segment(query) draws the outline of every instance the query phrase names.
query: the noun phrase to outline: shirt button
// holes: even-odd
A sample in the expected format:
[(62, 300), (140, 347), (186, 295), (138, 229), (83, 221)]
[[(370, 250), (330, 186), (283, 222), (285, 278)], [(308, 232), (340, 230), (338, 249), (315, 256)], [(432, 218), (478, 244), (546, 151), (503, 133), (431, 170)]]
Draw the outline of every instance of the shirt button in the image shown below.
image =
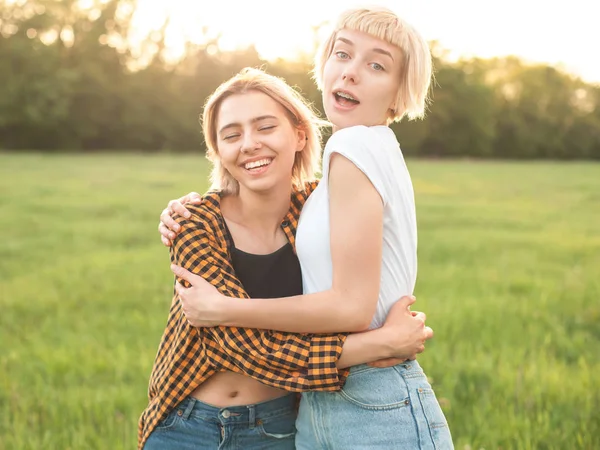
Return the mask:
[(229, 418), (231, 415), (230, 411), (229, 410), (225, 410), (222, 412), (222, 416), (225, 418)]
[(281, 225), (284, 227), (286, 227), (290, 225), (290, 222), (288, 220), (284, 220)]

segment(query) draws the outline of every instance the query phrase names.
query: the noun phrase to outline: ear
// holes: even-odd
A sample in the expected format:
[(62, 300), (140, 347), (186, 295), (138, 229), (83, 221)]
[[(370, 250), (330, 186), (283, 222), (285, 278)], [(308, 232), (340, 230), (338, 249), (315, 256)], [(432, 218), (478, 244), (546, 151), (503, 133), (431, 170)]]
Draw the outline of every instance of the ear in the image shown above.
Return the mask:
[(297, 143), (296, 152), (301, 152), (306, 146), (308, 140), (308, 136), (305, 130), (301, 128), (298, 128), (296, 132), (297, 134)]

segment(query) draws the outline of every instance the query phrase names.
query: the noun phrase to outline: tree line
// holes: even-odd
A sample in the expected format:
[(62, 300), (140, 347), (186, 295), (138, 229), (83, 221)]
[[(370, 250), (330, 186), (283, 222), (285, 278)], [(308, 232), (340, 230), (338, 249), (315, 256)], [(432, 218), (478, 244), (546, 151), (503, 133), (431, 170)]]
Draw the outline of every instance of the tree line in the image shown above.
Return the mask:
[[(75, 151), (83, 152), (113, 150), (172, 151), (204, 151), (198, 120), (205, 100), (220, 83), (247, 66), (260, 67), (293, 85), (322, 112), (320, 94), (310, 76), (311, 63), (308, 57), (291, 60), (263, 61), (253, 47), (231, 52), (220, 51), (216, 37), (201, 44), (188, 43), (183, 57), (174, 62), (165, 58), (165, 28), (149, 35), (140, 52), (127, 47), (127, 39), (136, 0), (110, 0), (80, 3), (76, 0), (55, 1), (49, 0), (0, 0), (0, 150)], [(393, 125), (405, 153), (414, 156), (532, 159), (600, 159), (600, 85), (587, 83), (553, 66), (526, 63), (515, 57), (461, 59), (453, 62), (436, 42), (431, 42), (434, 55), (435, 79), (432, 88), (432, 102), (425, 120), (405, 122)]]

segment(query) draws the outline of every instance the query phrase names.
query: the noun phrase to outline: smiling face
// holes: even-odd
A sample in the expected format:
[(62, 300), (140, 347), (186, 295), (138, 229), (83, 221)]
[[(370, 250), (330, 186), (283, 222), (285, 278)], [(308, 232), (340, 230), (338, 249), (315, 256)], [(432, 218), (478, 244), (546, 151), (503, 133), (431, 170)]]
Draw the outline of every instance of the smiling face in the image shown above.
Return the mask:
[(221, 102), (216, 119), (216, 144), (221, 165), (240, 184), (240, 193), (245, 189), (263, 193), (273, 189), (283, 188), (290, 189), (292, 181), (292, 173), (297, 152), (302, 151), (306, 144), (306, 132), (293, 126), (284, 107), (268, 95), (257, 91), (250, 91), (245, 93), (230, 95)]
[(395, 109), (395, 102), (400, 86), (403, 56), (400, 48), (362, 32), (342, 28), (337, 34), (331, 52), (323, 68), (323, 105), (328, 118), (338, 129), (358, 125), (385, 125), (390, 117), (390, 110)]

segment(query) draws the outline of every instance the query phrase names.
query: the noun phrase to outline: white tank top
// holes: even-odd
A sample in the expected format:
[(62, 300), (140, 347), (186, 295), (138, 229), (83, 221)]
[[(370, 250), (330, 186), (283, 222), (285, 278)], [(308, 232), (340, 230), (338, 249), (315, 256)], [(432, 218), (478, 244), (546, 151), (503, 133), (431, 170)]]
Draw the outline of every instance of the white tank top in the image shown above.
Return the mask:
[(297, 231), (296, 246), (302, 270), (303, 288), (305, 295), (330, 289), (332, 285), (332, 263), (330, 245), (330, 223), (328, 178), (330, 156), (336, 151), (355, 164), (369, 179), (380, 195), (384, 206), (383, 223), (382, 262), (379, 295), (376, 311), (369, 328), (378, 328), (383, 324), (390, 308), (401, 296), (413, 293), (417, 274), (417, 239), (416, 216), (413, 187), (410, 176), (398, 143), (392, 130), (386, 126), (356, 126), (337, 131), (330, 138), (324, 150), (322, 180), (308, 199), (302, 211)]

